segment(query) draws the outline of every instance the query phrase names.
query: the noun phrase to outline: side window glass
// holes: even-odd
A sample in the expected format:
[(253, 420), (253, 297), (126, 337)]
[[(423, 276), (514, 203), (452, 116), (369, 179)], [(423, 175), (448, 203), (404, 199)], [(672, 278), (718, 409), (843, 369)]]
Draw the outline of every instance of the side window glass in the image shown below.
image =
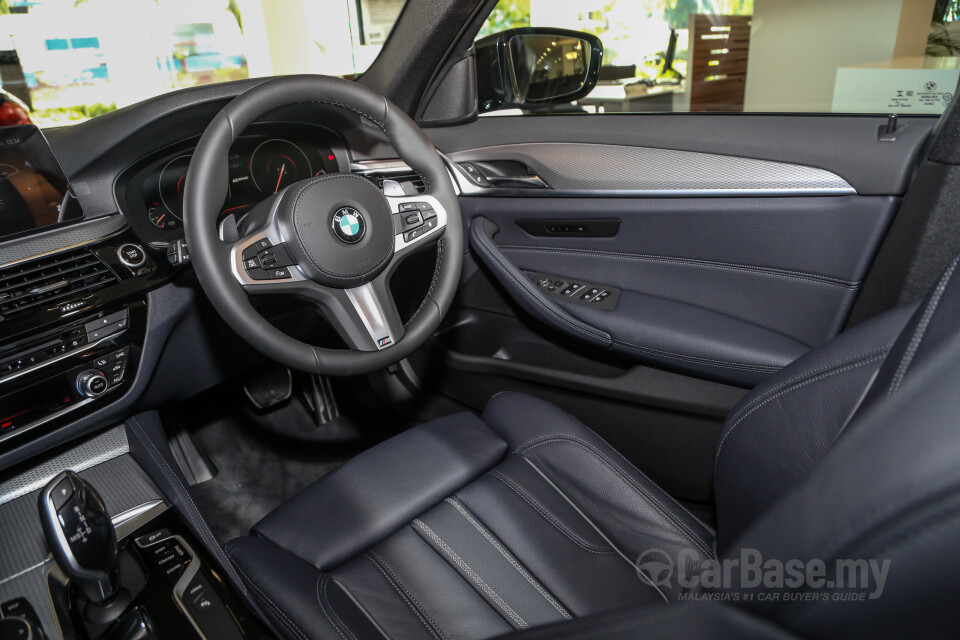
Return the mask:
[[(830, 2), (807, 2), (795, 0), (499, 0), (477, 36), (481, 113), (614, 112), (712, 112), (896, 114), (940, 114), (949, 103), (960, 81), (960, 0), (834, 0)], [(595, 83), (572, 101), (567, 93), (532, 103), (519, 98), (517, 79), (548, 72), (512, 56), (520, 49), (513, 34), (523, 34), (528, 43), (542, 29), (566, 30), (600, 38), (603, 59)], [(554, 64), (553, 74), (561, 58), (551, 58), (552, 52), (523, 50), (542, 66)], [(487, 81), (499, 94), (489, 100)]]

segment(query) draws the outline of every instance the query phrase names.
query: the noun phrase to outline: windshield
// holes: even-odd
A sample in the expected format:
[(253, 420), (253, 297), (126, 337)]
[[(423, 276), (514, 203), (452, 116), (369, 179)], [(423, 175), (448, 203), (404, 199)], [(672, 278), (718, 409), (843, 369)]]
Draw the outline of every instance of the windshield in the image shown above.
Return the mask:
[(0, 0), (0, 81), (9, 103), (23, 102), (32, 121), (41, 126), (73, 124), (178, 88), (256, 77), (300, 73), (320, 73), (354, 78), (367, 69), (381, 50), (406, 0)]

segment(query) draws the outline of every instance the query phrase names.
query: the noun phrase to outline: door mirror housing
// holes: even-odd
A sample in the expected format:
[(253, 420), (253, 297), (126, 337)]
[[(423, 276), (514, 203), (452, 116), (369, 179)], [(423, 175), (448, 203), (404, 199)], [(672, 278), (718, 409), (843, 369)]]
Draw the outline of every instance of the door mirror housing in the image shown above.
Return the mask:
[(603, 47), (599, 38), (591, 34), (563, 29), (528, 27), (503, 31), (475, 42), (479, 109), (480, 113), (509, 108), (533, 108), (545, 105), (571, 102), (589, 94), (596, 85), (602, 61)]

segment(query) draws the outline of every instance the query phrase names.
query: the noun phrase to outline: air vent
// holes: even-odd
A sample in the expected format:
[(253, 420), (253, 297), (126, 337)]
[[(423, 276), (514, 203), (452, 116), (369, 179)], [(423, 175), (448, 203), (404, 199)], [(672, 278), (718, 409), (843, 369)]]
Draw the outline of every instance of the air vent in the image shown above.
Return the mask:
[[(402, 184), (407, 183), (412, 184), (415, 188), (417, 193), (423, 193), (425, 190), (425, 185), (423, 180), (418, 174), (369, 174), (365, 176), (371, 180), (376, 182), (378, 188), (382, 189), (384, 180), (392, 180)], [(405, 189), (405, 192), (410, 192)]]
[(60, 306), (75, 299), (83, 297), (91, 292), (117, 282), (117, 277), (97, 256), (85, 249), (61, 253), (0, 269), (0, 318), (10, 318), (30, 312)]

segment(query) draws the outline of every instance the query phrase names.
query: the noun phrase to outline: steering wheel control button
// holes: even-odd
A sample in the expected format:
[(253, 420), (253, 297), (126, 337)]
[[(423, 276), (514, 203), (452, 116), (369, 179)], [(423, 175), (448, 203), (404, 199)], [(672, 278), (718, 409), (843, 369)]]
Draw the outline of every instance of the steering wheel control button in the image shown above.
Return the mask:
[(291, 255), (284, 244), (280, 244), (273, 247), (262, 250), (257, 254), (256, 258), (259, 263), (258, 266), (264, 269), (272, 269), (280, 267), (287, 267), (296, 264), (296, 262)]
[(402, 214), (403, 224), (403, 231), (407, 231), (411, 229), (419, 227), (423, 223), (423, 219), (419, 211), (413, 211), (415, 212)]
[(260, 252), (273, 247), (272, 242), (268, 239), (264, 238), (257, 241), (244, 249), (242, 255), (243, 260), (246, 261), (257, 257)]
[(281, 268), (269, 269), (259, 269), (247, 270), (247, 274), (251, 279), (259, 281), (278, 280), (289, 279), (291, 276), (289, 269), (285, 267)]
[(146, 254), (143, 248), (135, 244), (128, 243), (120, 246), (117, 252), (118, 258), (122, 264), (129, 268), (136, 268), (142, 266), (146, 261)]
[(413, 229), (409, 231), (405, 232), (403, 237), (405, 242), (411, 242), (424, 235), (425, 231), (424, 227), (423, 226)]
[(366, 232), (366, 223), (362, 214), (357, 210), (351, 207), (342, 207), (336, 211), (333, 217), (332, 223), (335, 234), (342, 242), (349, 244), (354, 244), (362, 240)]
[(420, 210), (422, 217), (425, 220), (434, 218), (438, 217), (436, 211), (428, 205)]
[(77, 389), (80, 394), (88, 398), (94, 398), (98, 397), (108, 390), (109, 384), (108, 380), (105, 374), (98, 370), (87, 370), (80, 373), (76, 380)]
[(425, 203), (409, 202), (400, 203), (398, 209), (401, 213), (418, 210), (419, 206)]

